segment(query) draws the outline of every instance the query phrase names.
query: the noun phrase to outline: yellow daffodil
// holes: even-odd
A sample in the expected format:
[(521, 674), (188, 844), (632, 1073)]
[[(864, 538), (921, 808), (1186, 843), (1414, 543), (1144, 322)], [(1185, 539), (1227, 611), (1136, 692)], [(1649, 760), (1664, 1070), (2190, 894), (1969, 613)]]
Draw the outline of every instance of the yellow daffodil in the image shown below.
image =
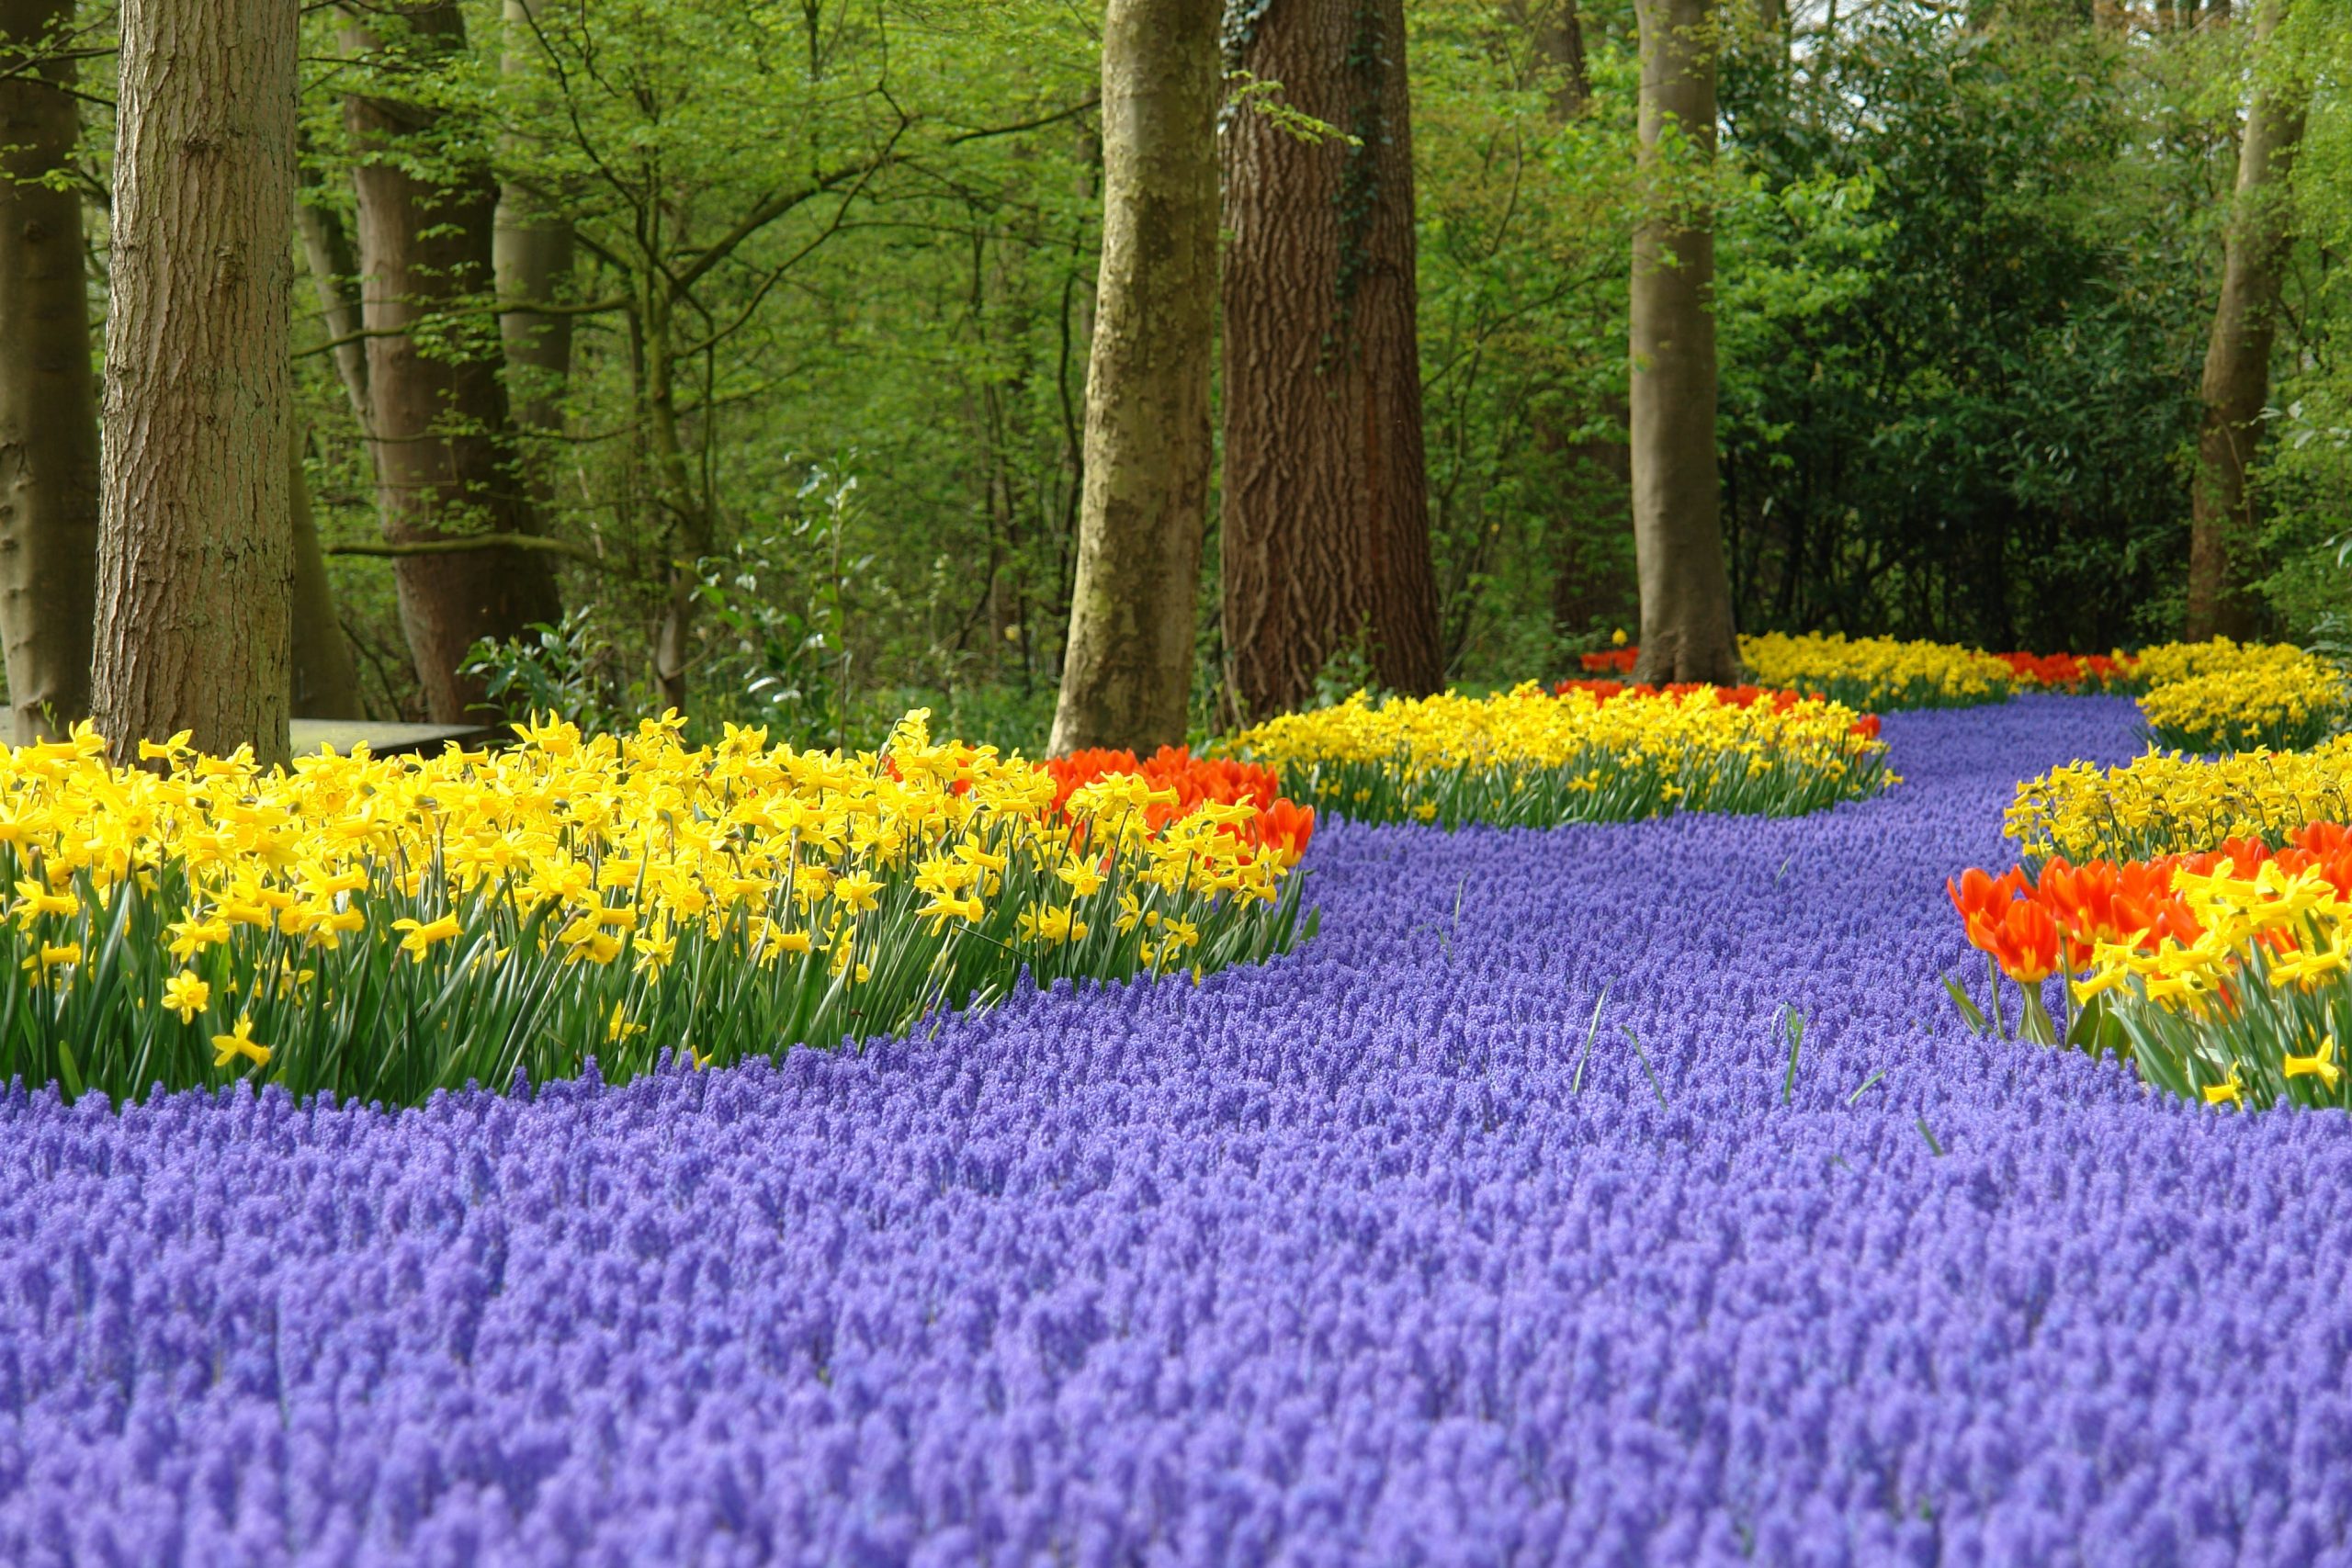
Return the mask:
[(2324, 1041), (2318, 1052), (2306, 1055), (2288, 1055), (2283, 1058), (2283, 1075), (2290, 1079), (2301, 1077), (2318, 1077), (2326, 1089), (2334, 1091), (2342, 1077), (2343, 1070), (2335, 1059), (2337, 1042), (2332, 1034)]
[(249, 1013), (241, 1014), (232, 1032), (213, 1035), (211, 1043), (216, 1052), (215, 1068), (227, 1066), (233, 1060), (243, 1057), (256, 1067), (266, 1066), (274, 1053), (271, 1047), (255, 1042), (252, 1038), (253, 1023)]
[(428, 921), (407, 919), (393, 920), (391, 930), (403, 933), (399, 946), (413, 959), (421, 963), (435, 943), (454, 939), (461, 933), (462, 928), (455, 914), (447, 914)]
[(189, 1023), (209, 1005), (211, 987), (192, 971), (183, 970), (165, 982), (163, 996), (164, 1006), (178, 1014), (183, 1025)]

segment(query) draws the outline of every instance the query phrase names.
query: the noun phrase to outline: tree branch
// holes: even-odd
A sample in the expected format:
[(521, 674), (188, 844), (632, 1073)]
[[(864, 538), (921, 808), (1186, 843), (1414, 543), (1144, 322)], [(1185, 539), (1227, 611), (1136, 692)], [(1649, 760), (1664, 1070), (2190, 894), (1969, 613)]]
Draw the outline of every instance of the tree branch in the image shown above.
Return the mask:
[(587, 546), (570, 540), (514, 533), (494, 533), (395, 542), (365, 542), (325, 546), (322, 553), (332, 556), (401, 558), (465, 553), (480, 549), (512, 548), (554, 553), (609, 570), (613, 564)]

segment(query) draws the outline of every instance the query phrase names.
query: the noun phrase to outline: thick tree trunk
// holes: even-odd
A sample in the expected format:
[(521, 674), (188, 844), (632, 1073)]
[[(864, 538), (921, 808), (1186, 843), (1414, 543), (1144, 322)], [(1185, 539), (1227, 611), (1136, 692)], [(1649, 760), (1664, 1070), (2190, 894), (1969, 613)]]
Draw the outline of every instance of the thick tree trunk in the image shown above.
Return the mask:
[(1738, 660), (1722, 539), (1715, 426), (1718, 382), (1713, 301), (1713, 253), (1709, 178), (1715, 143), (1717, 21), (1714, 0), (1637, 0), (1642, 62), (1638, 127), (1644, 214), (1634, 234), (1631, 283), (1630, 442), (1633, 510), (1641, 602), (1639, 680), (1729, 682), (1738, 679)]
[(22, 743), (57, 733), (89, 713), (99, 499), (100, 444), (86, 299), (80, 196), (41, 182), (73, 159), (79, 123), (74, 100), (61, 88), (73, 69), (63, 59), (28, 70), (21, 67), (72, 19), (72, 0), (0, 0), (0, 642), (4, 642), (11, 721), (6, 735)]
[(287, 758), (291, 558), (287, 457), (291, 423), (289, 333), (299, 11), (295, 0), (123, 0), (111, 250), (94, 694), (96, 721), (122, 756), (136, 757), (136, 742), (189, 729), (197, 748), (217, 753), (248, 743), (265, 763)]
[[(2256, 536), (2247, 475), (2268, 393), (2268, 372), (2288, 249), (2289, 183), (2305, 118), (2304, 100), (2256, 86), (2243, 132), (2221, 289), (2210, 333), (2200, 388), (2203, 411), (2193, 488), (2186, 637), (2199, 640), (2217, 634), (2244, 637), (2256, 618), (2235, 558)], [(2286, 0), (2266, 0), (2255, 15), (2256, 49), (2267, 44), (2282, 18)]]
[[(523, 184), (510, 180), (501, 184), (494, 225), (493, 265), (499, 299), (548, 305), (557, 301), (574, 264), (575, 240), (571, 223)], [(563, 425), (562, 400), (571, 364), (573, 318), (569, 314), (511, 309), (500, 316), (514, 420), (519, 430), (535, 434), (560, 434)], [(502, 75), (511, 83), (527, 79), (534, 0), (503, 0), (506, 45), (502, 60)], [(546, 506), (550, 497), (545, 461), (526, 461), (536, 504)]]
[(288, 472), (292, 591), (291, 612), (291, 716), (312, 719), (357, 719), (365, 716), (355, 660), (336, 614), (333, 593), (316, 529), (302, 455), (302, 434), (299, 424), (292, 426)]
[(1069, 631), (1050, 749), (1058, 754), (1091, 746), (1149, 750), (1183, 740), (1195, 638), (1194, 615), (1212, 450), (1209, 410), (1218, 218), (1215, 124), (1220, 80), (1220, 0), (1112, 0), (1104, 25), (1102, 93), (1104, 159), (1103, 238), (1085, 406), (1084, 486)]
[(1430, 540), (1417, 336), (1413, 187), (1402, 0), (1286, 0), (1228, 26), (1227, 64), (1281, 85), (1289, 105), (1360, 140), (1307, 144), (1246, 106), (1234, 106), (1219, 141), (1229, 244), (1222, 280), (1225, 462), (1221, 527), (1225, 632), (1235, 696), (1247, 716), (1261, 716), (1307, 702), (1329, 658), (1362, 635), (1377, 681), (1402, 693), (1427, 694), (1442, 683), (1442, 664)]
[[(429, 352), (413, 335), (419, 322), (487, 293), (492, 286), (492, 235), (497, 190), (486, 164), (467, 167), (446, 187), (417, 177), (402, 158), (402, 141), (436, 130), (435, 112), (390, 96), (347, 96), (345, 116), (357, 151), (358, 254), (361, 268), (375, 459), (385, 536), (395, 544), (482, 533), (536, 533), (537, 523), (520, 474), (497, 342), (461, 317)], [(546, 553), (503, 547), (399, 558), (394, 568), (404, 629), (431, 717), (445, 723), (483, 717), (481, 683), (458, 672), (477, 639), (519, 637), (534, 623), (558, 620), (561, 608)], [(462, 17), (452, 0), (379, 7), (370, 17), (394, 17), (407, 29), (408, 59), (426, 62), (462, 48)], [(356, 56), (377, 52), (376, 35), (355, 21), (346, 28), (346, 48)]]

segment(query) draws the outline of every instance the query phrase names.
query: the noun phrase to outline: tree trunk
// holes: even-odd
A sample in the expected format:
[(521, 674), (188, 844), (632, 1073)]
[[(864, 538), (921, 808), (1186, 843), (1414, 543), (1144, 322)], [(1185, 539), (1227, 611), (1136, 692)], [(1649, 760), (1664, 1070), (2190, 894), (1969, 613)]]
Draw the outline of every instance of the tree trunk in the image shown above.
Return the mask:
[(22, 70), (22, 62), (55, 39), (73, 16), (72, 0), (0, 0), (0, 624), (14, 740), (27, 743), (60, 732), (89, 713), (99, 497), (100, 445), (85, 289), (81, 197), (41, 182), (72, 162), (79, 126), (75, 102), (62, 87), (73, 70), (67, 60)]
[(1561, 123), (1580, 118), (1589, 107), (1591, 93), (1577, 0), (1510, 0), (1508, 13), (1532, 42), (1537, 61), (1557, 75), (1550, 103), (1554, 118)]
[[(352, 95), (344, 109), (357, 153), (358, 240), (375, 460), (385, 536), (395, 544), (482, 533), (536, 533), (537, 521), (520, 474), (497, 342), (462, 309), (491, 289), (496, 186), (486, 164), (468, 165), (446, 186), (418, 177), (404, 159), (402, 143), (413, 137), (440, 142), (437, 110), (389, 97)], [(503, 547), (398, 558), (394, 569), (404, 629), (431, 717), (439, 722), (469, 722), (484, 716), (482, 684), (458, 671), (478, 639), (512, 637), (561, 615), (552, 568), (545, 553)], [(427, 0), (373, 9), (371, 18), (396, 18), (407, 30), (406, 69), (424, 68), (463, 48), (463, 20), (454, 0)], [(356, 57), (379, 54), (376, 33), (355, 20), (346, 26), (346, 50)], [(429, 352), (415, 340), (415, 328), (437, 316), (443, 328)]]
[[(1628, 412), (1624, 399), (1612, 393), (1603, 399), (1600, 410), (1619, 434), (1566, 441), (1543, 411), (1537, 412), (1532, 438), (1539, 450), (1563, 456), (1576, 479), (1549, 498), (1555, 514), (1552, 608), (1555, 628), (1564, 636), (1578, 635), (1619, 596), (1610, 577), (1593, 572), (1578, 536), (1609, 519), (1629, 515), (1630, 471), (1624, 429)], [(1592, 101), (1577, 0), (1551, 0), (1530, 6), (1529, 0), (1511, 0), (1510, 15), (1527, 32), (1537, 60), (1558, 76), (1551, 100), (1553, 119), (1561, 125), (1585, 115)]]
[(325, 341), (334, 344), (332, 358), (363, 435), (373, 427), (373, 415), (368, 393), (367, 347), (362, 333), (364, 321), (358, 263), (341, 213), (330, 203), (322, 186), (306, 164), (301, 171), (301, 196), (297, 207), (297, 224)]
[(359, 719), (365, 716), (355, 660), (336, 614), (333, 593), (316, 529), (303, 461), (303, 441), (300, 424), (292, 424), (288, 473), (292, 591), (291, 612), (291, 713), (294, 717), (315, 719)]
[[(573, 265), (575, 243), (571, 222), (522, 184), (510, 179), (501, 185), (494, 222), (493, 264), (499, 299), (545, 304), (556, 302)], [(560, 434), (563, 427), (562, 401), (571, 362), (573, 318), (569, 314), (510, 309), (500, 316), (514, 424), (529, 434)], [(511, 84), (527, 80), (534, 0), (503, 0), (506, 45), (502, 59), (502, 76)], [(535, 504), (543, 507), (550, 502), (549, 465), (525, 454)]]
[(1281, 85), (1287, 104), (1358, 139), (1306, 143), (1245, 104), (1233, 105), (1219, 143), (1229, 245), (1222, 281), (1225, 465), (1221, 529), (1225, 630), (1234, 695), (1246, 716), (1263, 716), (1309, 701), (1326, 661), (1361, 635), (1378, 682), (1408, 694), (1435, 691), (1443, 674), (1430, 540), (1416, 319), (1414, 207), (1402, 0), (1285, 0), (1227, 27), (1227, 64)]
[[(2194, 641), (2220, 634), (2244, 637), (2252, 628), (2256, 614), (2233, 557), (2254, 541), (2255, 526), (2247, 475), (2267, 396), (2269, 366), (2289, 244), (2289, 184), (2304, 122), (2305, 104), (2301, 93), (2281, 94), (2257, 82), (2243, 134), (2220, 294), (2211, 330), (2200, 386), (2203, 411), (2193, 488), (2186, 636)], [(2261, 51), (2281, 21), (2286, 0), (2267, 0), (2255, 13), (2256, 49)]]
[(678, 413), (673, 347), (673, 308), (666, 279), (656, 275), (642, 278), (639, 314), (643, 375), (639, 392), (656, 497), (672, 520), (664, 612), (655, 637), (654, 657), (656, 683), (664, 707), (687, 712), (694, 652), (695, 612), (701, 601), (702, 561), (716, 551), (717, 520), (684, 446)]
[(94, 682), (96, 717), (122, 757), (136, 758), (136, 742), (189, 729), (198, 749), (218, 753), (248, 744), (266, 764), (288, 757), (290, 558), (287, 457), (291, 422), (289, 335), (299, 9), (294, 0), (123, 0), (121, 17)]
[(1104, 23), (1102, 96), (1105, 164), (1102, 249), (1086, 394), (1084, 477), (1076, 579), (1051, 750), (1059, 754), (1091, 746), (1148, 750), (1184, 739), (1195, 637), (1194, 615), (1212, 448), (1209, 412), (1218, 220), (1215, 124), (1220, 79), (1220, 0), (1112, 0)]
[(1630, 447), (1634, 522), (1641, 604), (1641, 649), (1634, 676), (1643, 681), (1735, 682), (1739, 667), (1722, 539), (1716, 443), (1717, 369), (1713, 300), (1712, 168), (1715, 141), (1717, 21), (1714, 0), (1637, 0), (1642, 61), (1638, 130), (1644, 210), (1634, 240), (1631, 284)]

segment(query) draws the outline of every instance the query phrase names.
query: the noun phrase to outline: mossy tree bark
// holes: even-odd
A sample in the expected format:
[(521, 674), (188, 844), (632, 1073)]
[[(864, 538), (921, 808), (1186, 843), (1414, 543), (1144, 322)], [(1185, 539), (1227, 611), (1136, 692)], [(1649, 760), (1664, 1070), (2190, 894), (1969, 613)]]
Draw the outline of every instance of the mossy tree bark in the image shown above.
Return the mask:
[(72, 161), (79, 127), (75, 101), (64, 89), (72, 68), (61, 46), (74, 9), (69, 0), (0, 0), (0, 642), (4, 642), (13, 739), (29, 742), (61, 731), (89, 713), (99, 507), (100, 443), (86, 301), (81, 197), (51, 182)]
[(264, 763), (288, 756), (290, 543), (288, 453), (291, 421), (289, 334), (299, 8), (295, 0), (123, 0), (119, 77), (94, 677), (95, 716), (121, 756), (135, 756), (136, 742), (189, 729), (196, 747), (214, 753), (250, 744)]
[(1710, 176), (1715, 146), (1717, 29), (1716, 0), (1636, 0), (1641, 58), (1638, 139), (1644, 210), (1634, 239), (1631, 283), (1630, 466), (1641, 615), (1640, 651), (1634, 678), (1651, 682), (1736, 682), (1739, 667), (1722, 537), (1715, 427), (1718, 392)]
[(1224, 631), (1233, 695), (1245, 716), (1262, 716), (1308, 702), (1326, 662), (1359, 637), (1380, 683), (1413, 695), (1435, 691), (1444, 674), (1430, 536), (1418, 344), (1413, 183), (1402, 0), (1284, 0), (1234, 7), (1227, 24), (1227, 65), (1280, 85), (1285, 105), (1355, 139), (1302, 139), (1244, 102), (1230, 105), (1220, 141), (1227, 247), (1222, 281), (1224, 469), (1220, 547), (1224, 581)]
[(1209, 412), (1218, 224), (1216, 121), (1220, 76), (1219, 0), (1112, 0), (1105, 20), (1102, 73), (1104, 176), (1103, 237), (1085, 405), (1083, 488), (1070, 623), (1050, 749), (1058, 754), (1091, 746), (1150, 750), (1183, 739), (1195, 640), (1195, 608), (1212, 449)]
[[(2243, 637), (2254, 629), (2256, 609), (2245, 590), (2241, 558), (2255, 540), (2255, 525), (2248, 473), (2267, 398), (2269, 368), (2289, 245), (2289, 184), (2304, 125), (2306, 104), (2301, 89), (2257, 81), (2244, 129), (2226, 241), (2223, 276), (2210, 333), (2200, 387), (2202, 414), (2194, 481), (2185, 635), (2194, 641), (2219, 634)], [(2264, 0), (2255, 14), (2255, 49), (2263, 51), (2284, 17), (2287, 0)]]

